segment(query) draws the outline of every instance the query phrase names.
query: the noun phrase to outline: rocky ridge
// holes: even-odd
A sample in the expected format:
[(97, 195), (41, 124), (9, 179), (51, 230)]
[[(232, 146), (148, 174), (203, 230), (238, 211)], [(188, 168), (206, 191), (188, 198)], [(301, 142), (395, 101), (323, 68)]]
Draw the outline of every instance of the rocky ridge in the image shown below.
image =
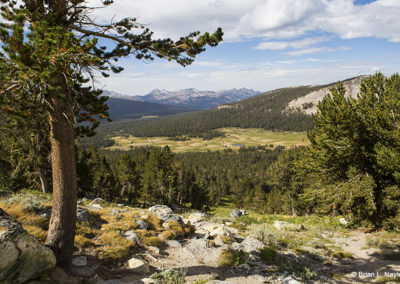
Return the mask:
[[(288, 105), (287, 110), (299, 110), (304, 113), (311, 115), (317, 111), (318, 102), (322, 100), (327, 94), (331, 94), (330, 87), (322, 88), (316, 91), (314, 91), (306, 95), (292, 101)], [(356, 98), (358, 93), (360, 92), (360, 82), (367, 76), (360, 76), (344, 81), (343, 85), (346, 91), (346, 97), (349, 98), (349, 97)]]

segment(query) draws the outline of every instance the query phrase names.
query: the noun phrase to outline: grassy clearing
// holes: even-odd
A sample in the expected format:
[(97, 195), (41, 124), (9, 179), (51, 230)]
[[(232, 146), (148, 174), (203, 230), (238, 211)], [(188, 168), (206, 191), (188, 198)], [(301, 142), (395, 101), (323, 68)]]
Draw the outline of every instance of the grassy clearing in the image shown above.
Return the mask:
[(111, 138), (117, 143), (108, 149), (113, 150), (128, 150), (132, 147), (141, 146), (150, 146), (163, 147), (167, 145), (170, 147), (173, 152), (199, 152), (214, 151), (228, 149), (238, 150), (242, 144), (244, 147), (255, 146), (262, 146), (269, 147), (284, 146), (290, 148), (296, 146), (308, 145), (309, 142), (305, 132), (277, 132), (267, 131), (263, 129), (256, 129), (252, 128), (248, 129), (234, 128), (223, 128), (217, 130), (225, 133), (225, 137), (218, 137), (211, 140), (204, 140), (201, 138), (191, 138), (185, 141), (173, 141), (166, 137), (139, 137), (129, 136), (127, 137), (119, 136)]

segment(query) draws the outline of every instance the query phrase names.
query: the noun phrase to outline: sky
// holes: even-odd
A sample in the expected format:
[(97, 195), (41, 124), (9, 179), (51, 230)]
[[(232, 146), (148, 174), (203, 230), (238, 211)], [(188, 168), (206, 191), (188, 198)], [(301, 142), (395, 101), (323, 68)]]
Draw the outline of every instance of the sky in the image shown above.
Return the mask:
[[(144, 95), (154, 89), (165, 89), (171, 91), (186, 88), (217, 91), (234, 88), (248, 88), (260, 91), (266, 91), (289, 86), (324, 84), (356, 76), (373, 74), (379, 71), (387, 75), (400, 72), (400, 0), (219, 0), (115, 0), (112, 5), (104, 9), (96, 10), (93, 15), (99, 22), (109, 23), (112, 18), (116, 20), (125, 17), (137, 17), (138, 21), (153, 30), (156, 38), (169, 37), (175, 39), (194, 31), (212, 32), (221, 27), (224, 33), (224, 41), (219, 45), (197, 56), (193, 64), (184, 68), (176, 63), (158, 59), (153, 62), (143, 62), (132, 57), (120, 60), (120, 66), (125, 68), (124, 72), (112, 75), (108, 78), (99, 78), (97, 86), (109, 90), (132, 95)], [(101, 0), (88, 0), (94, 4), (99, 4)]]

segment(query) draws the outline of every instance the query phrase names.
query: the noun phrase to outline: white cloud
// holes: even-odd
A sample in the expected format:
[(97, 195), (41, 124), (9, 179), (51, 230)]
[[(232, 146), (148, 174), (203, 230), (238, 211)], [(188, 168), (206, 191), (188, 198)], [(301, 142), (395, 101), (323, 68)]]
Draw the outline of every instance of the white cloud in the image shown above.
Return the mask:
[(279, 50), (283, 49), (292, 48), (297, 49), (302, 48), (319, 43), (327, 41), (331, 38), (327, 37), (316, 37), (314, 38), (306, 38), (302, 40), (292, 41), (293, 42), (285, 41), (273, 41), (263, 42), (259, 44), (255, 47), (255, 49), (262, 50)]
[[(135, 0), (120, 0), (108, 8), (93, 11), (100, 20), (108, 21), (114, 16), (118, 18), (130, 16), (138, 17), (139, 22), (150, 24), (150, 28), (154, 30), (157, 36), (177, 37), (195, 30), (212, 31), (221, 26), (225, 33), (225, 40), (238, 40), (246, 37), (255, 38), (287, 38), (299, 36), (311, 31), (322, 31), (334, 34), (342, 38), (373, 37), (384, 38), (394, 42), (400, 42), (400, 0), (378, 0), (369, 4), (361, 5), (355, 5), (352, 0), (235, 0), (147, 0), (146, 2)], [(100, 0), (88, 0), (92, 3), (99, 5)]]
[(307, 48), (294, 51), (287, 52), (286, 54), (294, 56), (299, 56), (309, 54), (324, 52), (333, 52), (338, 51), (349, 50), (350, 48), (351, 47), (342, 46), (344, 47), (337, 48), (321, 47)]
[(195, 88), (201, 90), (218, 90), (245, 87), (265, 91), (290, 86), (314, 84), (322, 84), (334, 82), (359, 75), (372, 74), (377, 71), (381, 71), (388, 75), (398, 72), (398, 63), (400, 58), (398, 57), (390, 61), (360, 61), (346, 62), (342, 60), (325, 60), (310, 58), (286, 61), (277, 61), (254, 63), (225, 63), (218, 67), (209, 67), (206, 71), (191, 67), (186, 69), (179, 68), (174, 72), (165, 72), (165, 69), (151, 68), (138, 73), (134, 72), (135, 76), (129, 74), (136, 68), (132, 66), (126, 66), (126, 71), (109, 78), (102, 80), (106, 89), (112, 90), (122, 93), (136, 95), (143, 95), (155, 88), (173, 90), (188, 88)]

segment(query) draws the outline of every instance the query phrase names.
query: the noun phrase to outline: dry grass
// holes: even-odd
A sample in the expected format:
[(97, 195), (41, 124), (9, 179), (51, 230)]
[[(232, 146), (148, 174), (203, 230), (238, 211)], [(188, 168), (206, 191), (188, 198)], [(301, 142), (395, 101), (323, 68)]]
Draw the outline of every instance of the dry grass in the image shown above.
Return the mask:
[(153, 214), (149, 216), (149, 218), (144, 222), (148, 223), (149, 227), (150, 230), (161, 231), (165, 228), (162, 226), (162, 222), (157, 215)]
[(193, 233), (194, 231), (195, 230), (193, 226), (184, 224), (181, 224), (175, 221), (168, 221), (168, 229), (167, 229), (161, 233), (163, 239), (177, 239), (185, 237)]
[(340, 251), (336, 251), (331, 254), (332, 257), (340, 259), (352, 259), (354, 257), (353, 254), (354, 253), (338, 250)]
[(113, 263), (122, 261), (127, 258), (131, 255), (131, 250), (136, 244), (132, 241), (128, 241), (122, 236), (118, 233), (114, 231), (104, 232), (98, 239), (96, 243), (102, 245), (102, 247), (98, 248), (98, 256), (100, 260), (106, 263)]
[(47, 235), (47, 231), (44, 230), (39, 227), (32, 225), (23, 225), (23, 228), (30, 234), (34, 235), (40, 242), (44, 242), (46, 239)]
[(91, 240), (81, 235), (75, 235), (75, 238), (74, 243), (77, 247), (81, 248), (85, 248), (94, 247), (95, 245), (95, 243)]
[(163, 245), (163, 241), (156, 236), (151, 236), (147, 237), (144, 237), (142, 240), (142, 244), (146, 246), (151, 246), (158, 247), (158, 248), (162, 246)]

